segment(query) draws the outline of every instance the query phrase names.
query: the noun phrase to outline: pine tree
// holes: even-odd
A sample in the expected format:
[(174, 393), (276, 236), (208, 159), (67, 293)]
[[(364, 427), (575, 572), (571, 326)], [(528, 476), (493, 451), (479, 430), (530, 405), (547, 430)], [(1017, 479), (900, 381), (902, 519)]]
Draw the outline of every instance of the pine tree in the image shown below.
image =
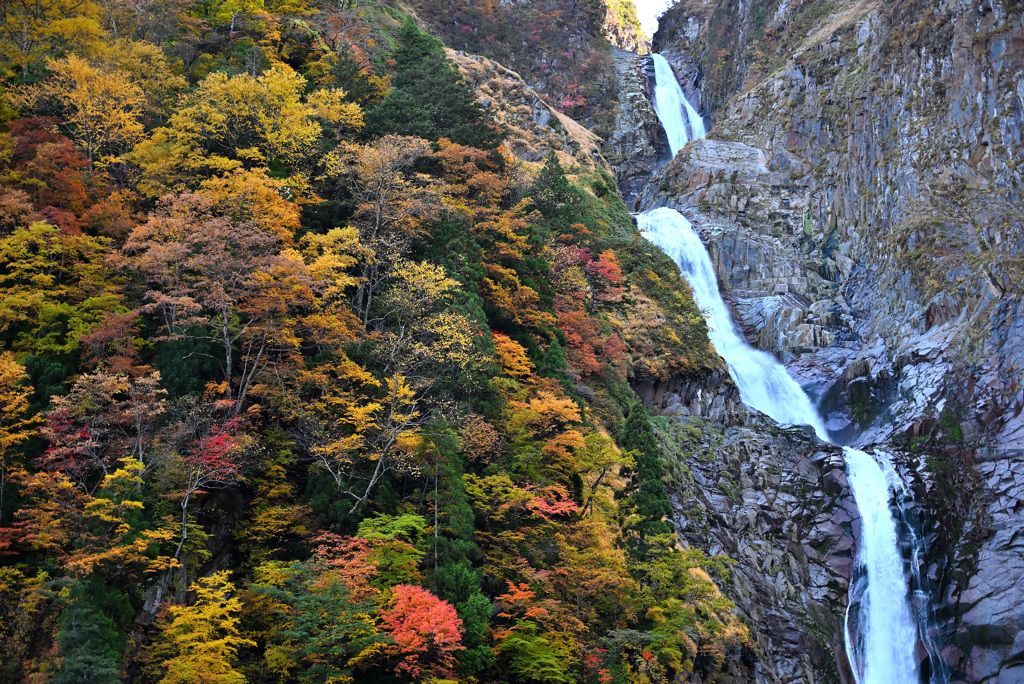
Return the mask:
[(115, 645), (123, 639), (110, 618), (78, 599), (63, 615), (61, 629), (57, 642), (61, 659), (61, 668), (52, 680), (52, 684), (117, 684), (120, 680), (120, 654)]
[(565, 171), (555, 152), (551, 151), (547, 156), (543, 167), (529, 192), (533, 205), (544, 217), (544, 223), (550, 231), (559, 234), (570, 232), (570, 226), (579, 222), (581, 197), (578, 191), (567, 178)]
[(672, 524), (663, 519), (671, 515), (671, 506), (662, 481), (664, 471), (660, 459), (652, 425), (644, 407), (638, 403), (631, 408), (627, 417), (620, 442), (621, 448), (635, 452), (636, 467), (632, 479), (633, 490), (625, 503), (624, 509), (634, 511), (641, 519), (630, 527), (641, 543), (632, 545), (634, 553), (642, 556), (647, 542), (652, 536), (672, 533)]
[(393, 56), (395, 74), (392, 91), (380, 104), (367, 113), (365, 133), (371, 137), (392, 133), (415, 136), (433, 140), (445, 138), (457, 143), (483, 149), (494, 149), (502, 142), (502, 136), (493, 124), (491, 114), (476, 100), (473, 90), (464, 82), (448, 60), (441, 41), (419, 29), (411, 19), (407, 19), (399, 33), (399, 47)]
[(315, 562), (295, 563), (284, 569), (267, 563), (259, 572), (267, 584), (255, 586), (257, 591), (271, 598), (275, 604), (277, 631), (270, 637), (265, 658), (271, 670), (283, 674), (295, 671), (294, 678), (303, 683), (318, 684), (327, 681), (344, 681), (352, 675), (352, 660), (361, 656), (372, 659), (386, 639), (378, 632), (372, 617), (374, 607), (364, 599), (355, 598), (341, 578), (341, 573)]
[(548, 349), (545, 353), (538, 365), (538, 369), (541, 375), (546, 376), (560, 375), (567, 367), (567, 362), (563, 348), (560, 343), (557, 336), (553, 337)]
[(358, 103), (362, 108), (378, 104), (383, 98), (386, 87), (386, 80), (367, 73), (355, 58), (343, 52), (337, 55), (337, 59), (332, 70), (336, 86), (345, 92), (347, 101)]

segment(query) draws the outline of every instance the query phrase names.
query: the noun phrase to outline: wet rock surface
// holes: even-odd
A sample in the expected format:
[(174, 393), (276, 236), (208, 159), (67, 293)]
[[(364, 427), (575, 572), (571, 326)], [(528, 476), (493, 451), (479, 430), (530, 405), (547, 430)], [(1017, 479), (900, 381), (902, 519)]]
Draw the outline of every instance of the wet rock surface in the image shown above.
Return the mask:
[(631, 52), (612, 49), (612, 60), (617, 76), (618, 92), (614, 126), (604, 145), (604, 152), (615, 172), (616, 179), (626, 205), (631, 211), (636, 210), (640, 192), (656, 169), (669, 160), (668, 142), (650, 100), (649, 81), (644, 72), (646, 58)]

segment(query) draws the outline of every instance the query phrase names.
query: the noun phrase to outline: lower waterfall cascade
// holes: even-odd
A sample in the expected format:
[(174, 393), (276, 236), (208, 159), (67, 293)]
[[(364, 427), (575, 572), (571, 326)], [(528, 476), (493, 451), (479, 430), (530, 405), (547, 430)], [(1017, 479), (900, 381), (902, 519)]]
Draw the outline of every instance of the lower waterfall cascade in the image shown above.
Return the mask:
[[(843, 446), (849, 482), (862, 519), (854, 581), (850, 584), (850, 608), (856, 610), (856, 631), (851, 631), (850, 609), (844, 624), (846, 647), (857, 684), (911, 684), (920, 681), (915, 651), (918, 641), (918, 621), (911, 606), (896, 521), (890, 509), (891, 496), (904, 486), (886, 454), (873, 454)], [(811, 426), (821, 440), (832, 443), (819, 414), (806, 393), (773, 356), (752, 347), (737, 330), (719, 290), (714, 267), (699, 236), (685, 216), (672, 209), (660, 208), (636, 215), (642, 236), (662, 249), (678, 265), (707, 321), (711, 342), (725, 362), (744, 403), (782, 424)]]
[[(917, 624), (907, 597), (907, 586), (896, 523), (890, 510), (891, 481), (898, 478), (887, 454), (879, 453), (873, 457), (865, 452), (847, 447), (845, 451), (846, 468), (851, 488), (861, 515), (861, 537), (858, 550), (859, 566), (867, 580), (860, 602), (863, 627), (860, 642), (852, 648), (851, 659), (860, 663), (854, 663), (860, 684), (910, 683), (919, 681), (914, 653), (917, 637)], [(849, 624), (847, 620), (847, 644), (850, 649)], [(858, 590), (851, 584), (851, 595)]]

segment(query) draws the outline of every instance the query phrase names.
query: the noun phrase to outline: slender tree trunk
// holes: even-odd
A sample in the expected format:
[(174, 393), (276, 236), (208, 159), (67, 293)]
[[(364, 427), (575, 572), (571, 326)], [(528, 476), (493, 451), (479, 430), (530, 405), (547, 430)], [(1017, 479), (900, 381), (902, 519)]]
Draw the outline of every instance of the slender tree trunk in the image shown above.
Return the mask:
[(225, 370), (226, 392), (226, 399), (232, 399), (231, 379), (233, 370), (233, 363), (232, 340), (230, 339), (229, 318), (227, 308), (224, 308), (222, 315), (222, 334), (225, 347)]
[(181, 538), (174, 554), (172, 558), (177, 562), (184, 544), (187, 539), (187, 510), (191, 492), (185, 494), (185, 497), (181, 503), (182, 513), (182, 519)]
[(105, 0), (103, 4), (108, 24), (110, 25), (112, 34), (115, 39), (119, 38), (119, 35), (117, 23), (114, 13), (111, 9), (109, 0)]
[(434, 512), (434, 587), (435, 595), (438, 591), (438, 544), (439, 530), (438, 519), (439, 501), (438, 494), (439, 490), (438, 471), (439, 457), (435, 457), (435, 489)]
[(0, 527), (2, 527), (3, 521), (3, 505), (6, 480), (5, 482), (6, 468), (6, 453), (2, 453), (0, 456)]
[[(162, 602), (163, 598), (167, 591), (170, 580), (175, 568), (172, 567), (165, 570), (156, 586), (156, 590), (151, 600), (147, 598), (143, 606), (142, 611), (149, 614), (151, 617), (156, 615)], [(191, 492), (187, 492), (181, 504), (182, 512), (182, 527), (181, 538), (172, 558), (176, 562), (179, 558), (184, 544), (187, 539), (187, 510)]]
[(347, 514), (352, 516), (367, 499), (368, 499), (373, 488), (382, 475), (384, 468), (384, 463), (386, 456), (388, 450), (385, 450), (378, 460), (377, 464), (363, 495), (358, 498)]

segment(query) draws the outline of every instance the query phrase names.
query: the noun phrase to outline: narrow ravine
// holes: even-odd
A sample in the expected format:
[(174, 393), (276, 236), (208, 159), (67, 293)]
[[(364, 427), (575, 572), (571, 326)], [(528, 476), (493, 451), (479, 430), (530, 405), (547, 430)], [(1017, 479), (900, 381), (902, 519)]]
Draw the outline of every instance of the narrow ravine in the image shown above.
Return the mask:
[[(858, 542), (857, 570), (850, 587), (850, 606), (844, 622), (847, 652), (858, 684), (912, 684), (920, 680), (914, 651), (918, 641), (918, 623), (911, 608), (897, 526), (889, 505), (898, 476), (884, 453), (876, 456), (844, 446), (847, 475), (861, 516), (861, 532)], [(822, 440), (831, 443), (822, 419), (809, 397), (774, 357), (752, 347), (738, 331), (719, 290), (714, 267), (700, 238), (684, 215), (670, 208), (658, 208), (636, 216), (641, 233), (677, 263), (708, 323), (710, 340), (723, 358), (745, 404), (766, 414), (781, 424), (811, 426)], [(674, 156), (692, 139), (705, 136), (702, 119), (686, 99), (667, 61), (660, 55), (653, 55), (656, 72), (655, 109), (667, 135)]]

